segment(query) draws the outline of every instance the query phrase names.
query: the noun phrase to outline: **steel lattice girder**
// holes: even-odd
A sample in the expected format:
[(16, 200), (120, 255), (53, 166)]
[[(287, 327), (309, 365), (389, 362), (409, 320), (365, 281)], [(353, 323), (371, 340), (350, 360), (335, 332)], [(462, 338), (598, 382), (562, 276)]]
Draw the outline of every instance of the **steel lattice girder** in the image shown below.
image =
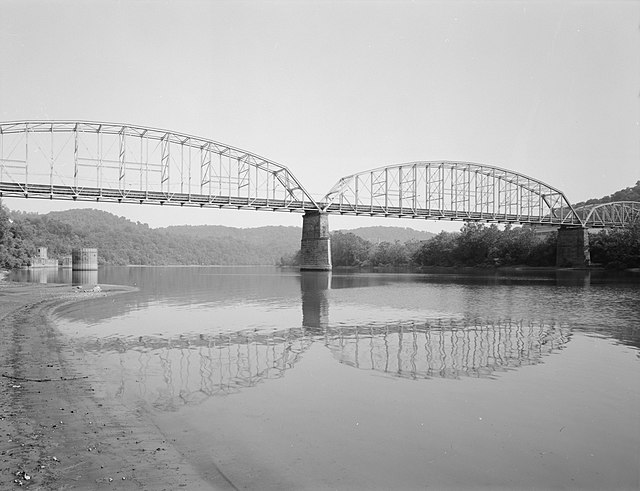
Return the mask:
[(579, 216), (581, 216), (586, 227), (594, 228), (603, 227), (624, 227), (636, 222), (640, 222), (640, 202), (630, 201), (618, 201), (589, 206), (583, 206), (575, 209)]
[(64, 199), (143, 202), (167, 204), (294, 211), (319, 210), (318, 205), (295, 177), (286, 167), (252, 153), (215, 141), (165, 130), (124, 124), (82, 121), (21, 121), (0, 123), (0, 195), (42, 197)]
[(466, 162), (437, 161), (433, 162), (411, 162), (373, 169), (341, 178), (327, 194), (321, 204), (327, 213), (418, 218), (528, 223), (535, 224), (582, 225), (582, 221), (562, 192), (536, 179), (498, 167)]

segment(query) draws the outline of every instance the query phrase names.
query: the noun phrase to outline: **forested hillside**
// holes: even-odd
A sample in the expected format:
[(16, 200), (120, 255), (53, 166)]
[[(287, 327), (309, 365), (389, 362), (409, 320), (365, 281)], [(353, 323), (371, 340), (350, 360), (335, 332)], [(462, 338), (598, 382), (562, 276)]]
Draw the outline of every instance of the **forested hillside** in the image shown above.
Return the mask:
[(340, 230), (337, 232), (348, 233), (352, 233), (364, 239), (373, 243), (388, 242), (393, 243), (397, 241), (403, 243), (410, 241), (421, 241), (428, 240), (436, 235), (425, 231), (420, 231), (406, 227), (396, 227), (376, 226), (374, 227), (362, 227), (351, 230)]
[[(193, 265), (239, 265), (274, 264), (282, 262), (282, 258), (293, 258), (300, 247), (301, 227), (272, 226), (253, 228), (239, 228), (219, 226), (175, 226), (153, 229), (146, 224), (132, 221), (107, 212), (90, 209), (83, 209), (49, 213), (44, 215), (9, 211), (3, 205), (0, 214), (0, 267), (10, 268), (27, 265), (35, 254), (37, 246), (47, 246), (49, 257), (55, 258), (70, 254), (73, 248), (94, 247), (99, 250), (99, 264), (124, 265), (132, 264), (147, 265), (186, 264)], [(432, 234), (399, 227), (367, 227), (351, 231), (370, 238), (374, 243), (388, 241), (393, 242), (429, 238)]]
[(578, 207), (586, 205), (592, 205), (612, 202), (617, 201), (635, 201), (640, 202), (640, 180), (636, 182), (635, 186), (626, 188), (613, 193), (611, 195), (600, 198), (588, 200), (574, 204), (574, 207)]
[(10, 212), (3, 208), (0, 221), (0, 239), (5, 250), (1, 250), (3, 267), (14, 267), (27, 264), (39, 245), (47, 246), (50, 258), (70, 254), (74, 247), (98, 247), (100, 264), (124, 265), (128, 264), (155, 265), (178, 264), (235, 265), (275, 264), (281, 256), (295, 252), (300, 245), (300, 229), (295, 227), (265, 227), (254, 229), (235, 229), (227, 227), (172, 227), (164, 229), (152, 229), (147, 224), (139, 223), (102, 211), (87, 209), (53, 212), (44, 215)]

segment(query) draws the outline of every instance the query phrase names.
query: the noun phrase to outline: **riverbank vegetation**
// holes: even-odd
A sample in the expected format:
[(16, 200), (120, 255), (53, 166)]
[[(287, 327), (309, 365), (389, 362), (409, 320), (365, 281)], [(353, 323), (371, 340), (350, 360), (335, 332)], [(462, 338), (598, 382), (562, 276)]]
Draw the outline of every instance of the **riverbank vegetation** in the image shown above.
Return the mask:
[(635, 223), (633, 226), (621, 229), (603, 230), (595, 234), (590, 234), (590, 250), (592, 263), (599, 264), (612, 269), (633, 268), (640, 268), (640, 223)]
[[(533, 228), (505, 226), (504, 230), (495, 225), (466, 223), (459, 232), (442, 232), (427, 241), (385, 242), (372, 243), (353, 233), (338, 231), (331, 234), (332, 260), (333, 267), (364, 268), (375, 267), (412, 268), (435, 267), (486, 267), (509, 266), (556, 267), (557, 231), (542, 233)], [(602, 231), (590, 235), (592, 264), (615, 269), (640, 267), (640, 223), (628, 228)], [(300, 252), (281, 258), (280, 264), (291, 266), (300, 265)]]
[[(152, 229), (146, 224), (129, 220), (103, 211), (84, 209), (48, 213), (44, 215), (10, 211), (0, 203), (0, 268), (8, 269), (29, 265), (39, 246), (47, 246), (49, 257), (56, 258), (71, 254), (72, 248), (93, 247), (99, 250), (99, 264), (122, 265), (300, 265), (300, 227), (284, 227), (237, 228), (218, 226), (180, 226)], [(555, 267), (557, 233), (553, 232), (542, 233), (534, 228), (466, 223), (459, 232), (441, 232), (436, 235), (403, 227), (365, 227), (351, 231), (336, 231), (331, 234), (333, 265), (337, 267), (410, 267), (415, 268), (436, 266), (483, 267), (525, 265)], [(640, 268), (640, 224), (623, 229), (605, 230), (590, 234), (592, 263), (612, 268)], [(600, 199), (577, 204), (596, 204), (619, 200), (640, 201), (640, 180), (636, 185)]]
[(38, 246), (47, 247), (49, 258), (58, 258), (71, 254), (72, 249), (84, 247), (98, 248), (99, 264), (122, 265), (246, 265), (275, 264), (281, 256), (296, 250), (300, 245), (300, 229), (296, 227), (264, 227), (249, 229), (215, 226), (190, 227), (186, 226), (152, 229), (147, 224), (134, 222), (103, 211), (84, 209), (49, 213), (45, 215), (9, 211), (6, 207), (0, 206), (0, 268), (8, 269), (28, 265)]
[[(556, 267), (557, 232), (546, 232), (530, 227), (515, 227), (508, 225), (502, 229), (495, 224), (489, 225), (470, 222), (463, 226), (460, 232), (442, 232), (425, 241), (405, 240), (371, 242), (353, 233), (337, 231), (331, 234), (332, 260), (333, 267), (410, 267), (414, 268), (438, 266), (443, 267), (476, 267), (513, 266)], [(640, 223), (624, 229), (602, 230), (589, 234), (592, 264), (610, 268), (640, 268)], [(635, 185), (599, 199), (593, 199), (579, 203), (575, 206), (593, 205), (616, 201), (640, 201), (640, 180)], [(300, 258), (298, 253), (281, 259), (282, 264), (298, 265)]]
[[(553, 232), (543, 235), (528, 227), (508, 227), (501, 229), (495, 225), (466, 223), (459, 232), (442, 232), (427, 241), (385, 242), (372, 243), (352, 233), (339, 231), (331, 234), (332, 264), (336, 267), (427, 267), (434, 266), (481, 267), (519, 265), (538, 266), (555, 266), (556, 243), (557, 233)], [(284, 263), (292, 264), (300, 258), (296, 256), (289, 261), (283, 259)]]

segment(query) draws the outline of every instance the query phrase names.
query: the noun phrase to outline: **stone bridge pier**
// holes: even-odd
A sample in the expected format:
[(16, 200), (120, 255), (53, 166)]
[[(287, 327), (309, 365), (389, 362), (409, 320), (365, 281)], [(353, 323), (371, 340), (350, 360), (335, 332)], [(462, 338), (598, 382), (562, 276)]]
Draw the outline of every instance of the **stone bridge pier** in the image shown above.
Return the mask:
[(558, 231), (557, 242), (556, 267), (585, 267), (590, 265), (589, 237), (587, 228), (581, 227), (560, 227)]
[(314, 210), (312, 211), (306, 211), (303, 217), (303, 222), (301, 246), (301, 261), (300, 270), (305, 271), (330, 271), (332, 268), (330, 239), (328, 217), (326, 213)]

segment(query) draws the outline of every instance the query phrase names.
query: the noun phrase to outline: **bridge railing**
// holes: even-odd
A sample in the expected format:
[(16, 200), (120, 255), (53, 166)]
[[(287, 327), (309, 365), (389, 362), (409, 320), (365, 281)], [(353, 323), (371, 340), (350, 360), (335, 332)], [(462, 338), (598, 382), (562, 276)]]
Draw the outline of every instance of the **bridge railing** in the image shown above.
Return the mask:
[(20, 121), (0, 123), (0, 191), (3, 195), (88, 200), (152, 202), (171, 204), (283, 210), (319, 209), (315, 201), (286, 167), (252, 153), (215, 141), (171, 131), (132, 125), (83, 121)]

